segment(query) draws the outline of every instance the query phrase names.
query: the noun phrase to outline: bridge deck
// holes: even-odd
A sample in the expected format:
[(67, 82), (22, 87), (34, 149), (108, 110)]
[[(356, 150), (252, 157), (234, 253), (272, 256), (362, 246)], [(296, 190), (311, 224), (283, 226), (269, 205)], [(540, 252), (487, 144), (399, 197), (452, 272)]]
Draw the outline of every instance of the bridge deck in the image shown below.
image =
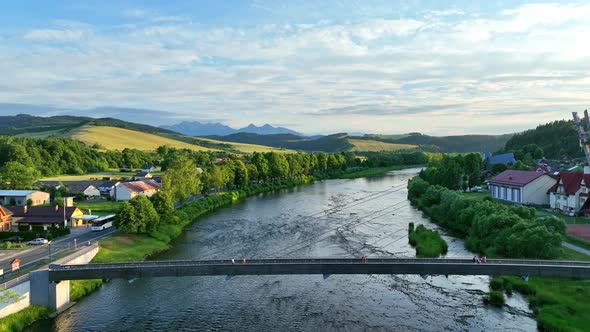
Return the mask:
[(104, 279), (121, 278), (188, 276), (244, 275), (290, 275), (313, 274), (412, 274), (445, 275), (521, 275), (573, 278), (590, 278), (590, 262), (527, 260), (489, 260), (485, 263), (478, 264), (469, 259), (454, 258), (446, 259), (398, 258), (371, 258), (366, 261), (356, 258), (280, 258), (276, 259), (248, 259), (245, 264), (240, 260), (236, 260), (234, 265), (231, 260), (197, 260), (151, 261), (120, 263), (72, 265), (50, 265), (49, 276), (51, 281), (100, 278)]

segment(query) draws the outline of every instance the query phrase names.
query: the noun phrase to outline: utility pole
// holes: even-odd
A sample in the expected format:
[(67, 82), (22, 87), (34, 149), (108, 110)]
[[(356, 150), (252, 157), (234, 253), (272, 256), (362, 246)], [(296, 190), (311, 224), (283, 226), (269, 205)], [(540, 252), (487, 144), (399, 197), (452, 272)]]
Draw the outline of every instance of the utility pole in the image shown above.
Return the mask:
[(584, 173), (586, 174), (590, 173), (590, 121), (587, 109), (584, 112), (584, 118), (580, 119), (576, 111), (572, 113), (574, 121), (578, 134), (580, 142), (580, 146), (584, 152), (586, 159), (586, 165), (584, 168)]

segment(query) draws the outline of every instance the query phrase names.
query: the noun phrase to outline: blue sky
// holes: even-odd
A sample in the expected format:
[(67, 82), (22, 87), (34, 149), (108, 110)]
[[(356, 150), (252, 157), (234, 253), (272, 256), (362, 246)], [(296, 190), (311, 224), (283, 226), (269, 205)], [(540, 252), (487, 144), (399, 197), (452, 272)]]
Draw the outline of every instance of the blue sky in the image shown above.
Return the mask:
[(4, 3), (0, 18), (0, 103), (7, 104), (43, 105), (39, 116), (87, 110), (87, 116), (103, 116), (94, 108), (118, 107), (129, 117), (152, 124), (168, 124), (186, 120), (217, 121), (237, 127), (251, 123), (281, 125), (306, 133), (354, 132), (397, 133), (416, 131), (438, 135), (472, 133), (506, 133), (527, 129), (548, 121), (570, 117), (572, 111), (581, 111), (590, 105), (590, 4), (581, 2), (466, 1), (85, 1), (38, 1)]

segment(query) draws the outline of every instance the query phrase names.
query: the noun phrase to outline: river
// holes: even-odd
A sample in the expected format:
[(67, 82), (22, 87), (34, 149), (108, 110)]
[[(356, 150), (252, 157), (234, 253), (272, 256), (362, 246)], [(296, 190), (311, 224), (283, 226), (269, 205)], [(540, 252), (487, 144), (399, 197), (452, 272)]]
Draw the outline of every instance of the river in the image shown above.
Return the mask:
[[(27, 331), (340, 331), (536, 331), (536, 324), (525, 299), (516, 294), (509, 298), (506, 307), (498, 309), (483, 305), (483, 292), (488, 290), (488, 276), (430, 276), (425, 279), (419, 276), (363, 275), (333, 275), (325, 279), (321, 276), (262, 276), (162, 278), (111, 281), (55, 319), (37, 323)], [(340, 257), (381, 256), (412, 257), (416, 251), (408, 244), (407, 231), (409, 221), (438, 229), (407, 201), (406, 182), (415, 175), (416, 169), (392, 172), (380, 177), (345, 180), (331, 180), (249, 198), (205, 216), (189, 226), (173, 244), (173, 249), (153, 259), (181, 259), (263, 257)], [(449, 256), (470, 257), (461, 240), (444, 235), (449, 245)]]

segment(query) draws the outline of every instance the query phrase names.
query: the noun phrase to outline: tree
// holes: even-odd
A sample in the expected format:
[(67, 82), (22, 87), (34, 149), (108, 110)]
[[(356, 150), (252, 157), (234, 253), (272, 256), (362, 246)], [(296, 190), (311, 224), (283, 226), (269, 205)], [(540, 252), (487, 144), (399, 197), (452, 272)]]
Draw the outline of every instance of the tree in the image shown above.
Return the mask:
[(491, 171), (492, 169), (492, 174), (496, 175), (503, 172), (503, 171), (507, 170), (507, 166), (501, 163), (498, 163), (493, 165)]
[(156, 230), (159, 224), (160, 220), (158, 213), (148, 198), (141, 195), (137, 196), (130, 200), (130, 204), (134, 207), (136, 214), (138, 218), (137, 228), (136, 233), (149, 233)]
[(254, 153), (251, 159), (252, 164), (255, 166), (258, 172), (258, 179), (262, 181), (266, 181), (268, 179), (269, 175), (269, 165), (268, 161), (263, 154), (259, 153)]
[(150, 197), (150, 201), (152, 202), (153, 206), (160, 216), (165, 216), (171, 214), (174, 210), (174, 202), (170, 193), (165, 191), (161, 191), (156, 194)]
[(267, 156), (269, 162), (270, 174), (271, 179), (281, 179), (285, 177), (289, 174), (289, 165), (284, 155), (275, 152), (271, 152), (267, 154)]
[(14, 189), (23, 189), (30, 188), (35, 181), (40, 177), (40, 173), (32, 167), (24, 165), (18, 162), (10, 161), (5, 164), (0, 171), (0, 186), (9, 188)]
[(135, 208), (129, 201), (124, 201), (121, 205), (115, 217), (114, 224), (118, 229), (125, 233), (137, 233), (141, 226), (141, 222)]
[(232, 161), (234, 168), (233, 166), (234, 172), (234, 184), (239, 188), (240, 188), (248, 184), (249, 180), (248, 171), (245, 164), (240, 160), (234, 160)]
[(172, 162), (164, 174), (162, 180), (162, 190), (169, 192), (174, 201), (186, 201), (191, 195), (200, 193), (201, 189), (201, 183), (196, 165), (191, 160), (184, 157), (179, 157)]

